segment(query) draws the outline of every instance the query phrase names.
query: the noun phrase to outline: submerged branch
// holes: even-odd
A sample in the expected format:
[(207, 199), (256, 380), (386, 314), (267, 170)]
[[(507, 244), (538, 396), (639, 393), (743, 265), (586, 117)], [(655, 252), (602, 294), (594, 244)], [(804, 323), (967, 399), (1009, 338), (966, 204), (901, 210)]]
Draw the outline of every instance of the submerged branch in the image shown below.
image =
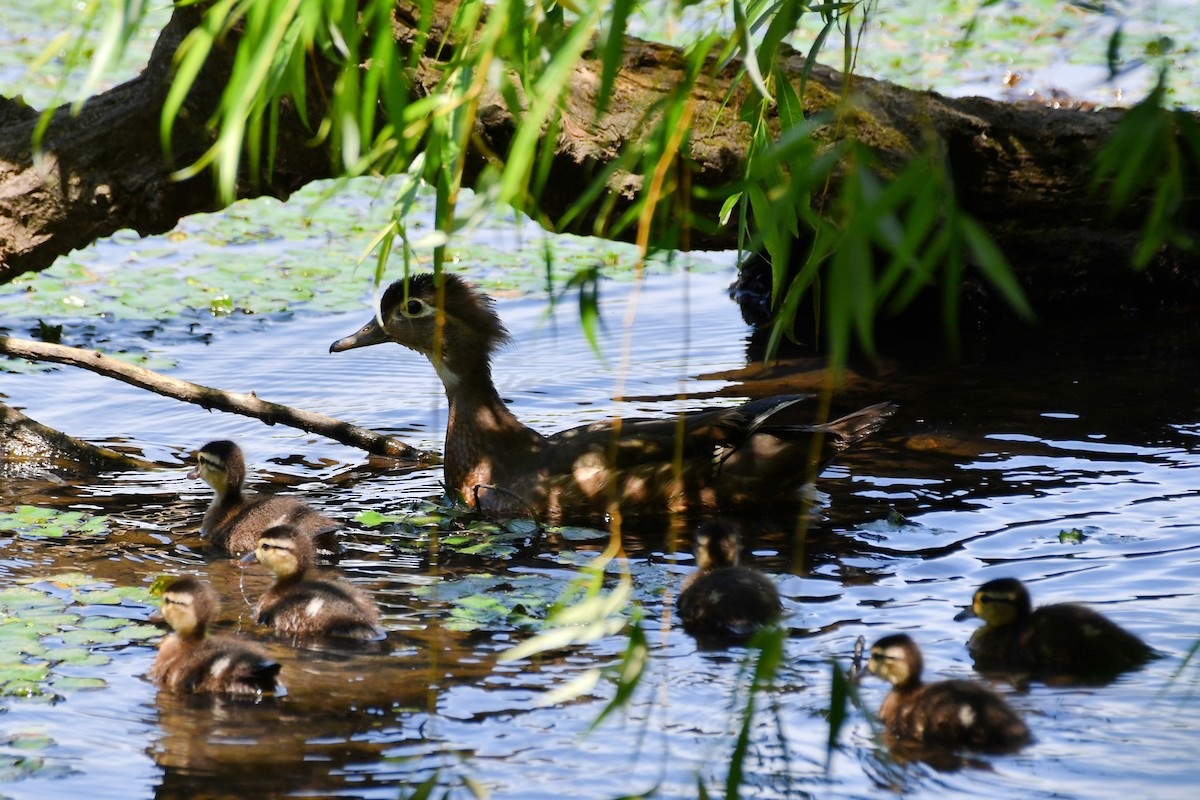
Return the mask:
[(0, 336), (0, 353), (39, 362), (46, 361), (80, 367), (165, 396), (213, 409), (235, 413), (259, 419), (270, 425), (278, 423), (328, 437), (345, 445), (364, 450), (372, 454), (410, 460), (430, 459), (432, 455), (391, 437), (328, 416), (262, 400), (253, 394), (233, 393), (166, 376), (107, 356), (99, 352), (50, 343)]

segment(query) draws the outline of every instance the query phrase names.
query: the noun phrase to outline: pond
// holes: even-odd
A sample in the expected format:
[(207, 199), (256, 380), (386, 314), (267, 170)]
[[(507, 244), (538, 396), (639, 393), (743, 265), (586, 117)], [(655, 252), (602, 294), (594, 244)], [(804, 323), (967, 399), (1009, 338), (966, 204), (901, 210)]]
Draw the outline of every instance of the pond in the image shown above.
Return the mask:
[[(499, 657), (540, 630), (548, 609), (606, 549), (607, 532), (583, 528), (440, 529), (425, 500), (440, 496), (440, 468), (393, 465), (312, 435), (167, 400), (76, 369), (3, 374), (0, 397), (40, 421), (90, 441), (131, 450), (165, 466), (85, 478), (32, 476), (0, 478), (0, 677), (0, 794), (11, 798), (408, 797), (426, 782), (457, 797), (542, 798), (692, 797), (722, 792), (741, 724), (754, 650), (700, 651), (673, 615), (678, 583), (693, 569), (689, 543), (651, 525), (625, 530), (625, 559), (607, 565), (606, 592), (630, 574), (634, 598), (612, 616), (640, 626), (650, 648), (643, 680), (628, 702), (591, 729), (612, 697), (629, 628), (517, 662)], [(887, 427), (822, 473), (806, 525), (765, 512), (751, 529), (746, 560), (775, 579), (784, 598), (788, 636), (772, 688), (756, 694), (741, 792), (747, 797), (1190, 797), (1200, 777), (1197, 666), (1185, 659), (1200, 637), (1200, 519), (1197, 327), (1192, 317), (1043, 321), (1042, 329), (989, 343), (956, 365), (936, 356), (893, 361), (849, 378), (834, 405), (847, 410), (888, 398), (901, 406)], [(26, 337), (43, 322), (64, 324), (63, 342), (129, 351), (175, 376), (330, 414), (439, 451), (446, 416), (441, 386), (424, 358), (392, 345), (332, 355), (328, 343), (357, 329), (369, 313), (371, 276), (348, 267), (363, 240), (298, 226), (216, 241), (200, 217), (165, 237), (106, 241), (28, 286), (0, 292), (9, 334)], [(642, 282), (628, 279), (628, 251), (573, 239), (563, 262), (598, 261), (623, 279), (603, 281), (598, 360), (581, 329), (571, 295), (548, 317), (536, 237), (526, 225), (499, 223), (475, 232), (456, 271), (489, 287), (516, 342), (495, 361), (496, 383), (519, 417), (547, 433), (616, 414), (644, 416), (820, 385), (820, 376), (793, 362), (764, 369), (746, 355), (749, 332), (728, 295), (734, 256), (719, 253), (654, 267)], [(1164, 657), (1106, 686), (996, 686), (1028, 721), (1035, 741), (1015, 755), (987, 756), (953, 771), (891, 759), (862, 712), (852, 707), (833, 752), (827, 751), (833, 661), (848, 668), (857, 641), (905, 630), (919, 640), (930, 676), (971, 677), (965, 643), (975, 625), (953, 619), (984, 580), (1011, 574), (1028, 582), (1036, 602), (1085, 601), (1147, 639)], [(294, 494), (344, 523), (345, 558), (331, 571), (373, 594), (384, 612), (387, 640), (371, 647), (298, 647), (265, 634), (250, 613), (268, 578), (206, 550), (197, 532), (209, 490), (185, 477), (195, 448), (214, 438), (234, 438), (247, 450), (252, 488)], [(224, 598), (221, 631), (260, 641), (282, 665), (287, 696), (255, 703), (173, 696), (145, 679), (162, 632), (146, 626), (154, 578), (184, 572), (210, 579)], [(180, 298), (207, 282), (226, 290), (218, 304), (159, 299), (170, 274), (182, 282)], [(113, 287), (135, 285), (165, 309), (139, 316)], [(330, 213), (365, 229), (370, 199), (335, 202)], [(286, 299), (288, 282), (303, 266), (318, 275), (305, 302)], [(231, 210), (233, 219), (268, 218), (276, 204), (260, 200)], [(887, 691), (872, 679), (858, 689), (873, 712)], [(237, 311), (257, 296), (285, 297), (254, 314)], [(554, 697), (600, 668), (595, 685)]]

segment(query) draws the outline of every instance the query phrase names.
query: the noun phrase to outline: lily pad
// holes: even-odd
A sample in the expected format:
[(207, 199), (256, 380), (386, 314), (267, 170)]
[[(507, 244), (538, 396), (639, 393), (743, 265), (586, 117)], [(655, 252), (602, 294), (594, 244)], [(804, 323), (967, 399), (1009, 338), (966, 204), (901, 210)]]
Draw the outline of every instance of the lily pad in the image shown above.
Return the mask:
[(55, 690), (66, 692), (75, 691), (92, 691), (105, 688), (107, 684), (103, 679), (97, 678), (68, 676), (58, 678), (53, 681), (52, 685)]
[(47, 652), (47, 656), (57, 665), (76, 666), (104, 666), (112, 661), (105, 653), (95, 652), (83, 647), (62, 647)]
[(544, 610), (557, 600), (562, 588), (556, 581), (539, 575), (502, 576), (486, 574), (473, 574), (451, 581), (445, 581), (415, 588), (413, 593), (446, 602), (450, 605), (449, 617), (445, 623), (448, 628), (460, 630), (532, 628), (540, 625), (544, 616)]
[(88, 515), (81, 512), (25, 505), (16, 507), (12, 512), (0, 512), (0, 529), (16, 533), (24, 538), (60, 538), (68, 536), (105, 536), (108, 532), (107, 517)]
[(49, 763), (44, 758), (6, 754), (0, 754), (0, 783), (8, 783), (30, 778), (51, 779), (63, 777), (74, 774), (74, 770), (64, 765)]
[(143, 587), (116, 587), (81, 572), (69, 572), (25, 581), (0, 592), (0, 697), (61, 700), (60, 692), (103, 687), (106, 683), (101, 675), (73, 674), (69, 676), (58, 673), (61, 668), (68, 667), (75, 671), (104, 668), (111, 658), (96, 647), (111, 648), (162, 635), (158, 628), (128, 617), (128, 603), (151, 604), (150, 591)]
[(43, 733), (19, 732), (0, 738), (0, 746), (23, 750), (44, 749), (53, 744), (53, 739)]

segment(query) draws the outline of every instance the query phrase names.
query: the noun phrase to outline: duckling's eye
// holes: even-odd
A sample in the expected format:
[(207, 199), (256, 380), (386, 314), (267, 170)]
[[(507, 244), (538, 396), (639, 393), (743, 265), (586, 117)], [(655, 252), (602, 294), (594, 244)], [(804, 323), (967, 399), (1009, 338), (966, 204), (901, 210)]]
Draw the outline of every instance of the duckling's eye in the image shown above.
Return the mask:
[(420, 316), (425, 308), (425, 304), (421, 301), (416, 299), (409, 299), (404, 305), (403, 312), (406, 316), (413, 317)]

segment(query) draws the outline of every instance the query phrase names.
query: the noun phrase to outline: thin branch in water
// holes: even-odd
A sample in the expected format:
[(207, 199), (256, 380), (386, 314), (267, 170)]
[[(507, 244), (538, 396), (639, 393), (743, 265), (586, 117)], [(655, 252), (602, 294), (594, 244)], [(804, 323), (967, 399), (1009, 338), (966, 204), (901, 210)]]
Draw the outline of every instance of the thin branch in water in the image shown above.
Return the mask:
[(0, 353), (33, 361), (58, 363), (82, 368), (164, 396), (196, 404), (206, 408), (234, 413), (259, 419), (269, 425), (282, 424), (327, 437), (345, 445), (367, 451), (371, 454), (410, 460), (435, 460), (436, 455), (413, 447), (397, 439), (328, 416), (262, 400), (253, 394), (232, 393), (170, 377), (115, 359), (97, 351), (4, 336), (0, 336)]

